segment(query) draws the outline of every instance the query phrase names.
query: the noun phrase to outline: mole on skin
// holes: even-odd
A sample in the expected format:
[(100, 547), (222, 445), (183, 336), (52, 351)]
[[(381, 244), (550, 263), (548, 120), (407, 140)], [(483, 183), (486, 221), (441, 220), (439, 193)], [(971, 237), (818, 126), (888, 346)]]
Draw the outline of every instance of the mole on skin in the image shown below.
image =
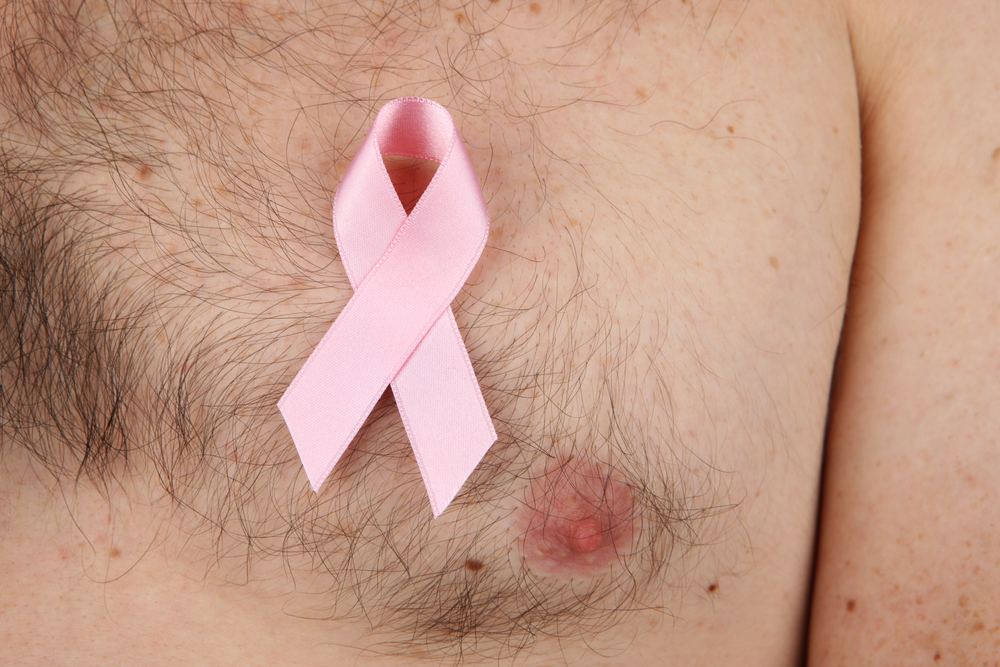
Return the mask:
[(565, 578), (598, 574), (631, 550), (635, 528), (633, 491), (610, 466), (571, 459), (567, 459), (529, 482), (522, 506), (518, 508), (515, 524), (523, 561), (537, 575)]

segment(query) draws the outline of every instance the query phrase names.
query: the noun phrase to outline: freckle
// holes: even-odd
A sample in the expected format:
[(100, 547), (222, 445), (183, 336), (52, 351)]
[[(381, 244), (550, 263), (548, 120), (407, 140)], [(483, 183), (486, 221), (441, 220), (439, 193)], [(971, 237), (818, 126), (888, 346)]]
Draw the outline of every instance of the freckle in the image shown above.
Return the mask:
[(985, 625), (981, 622), (978, 622), (973, 625), (971, 632), (975, 633), (976, 632), (980, 632), (985, 629)]
[(717, 591), (719, 586), (717, 582), (712, 582), (707, 588), (708, 593), (713, 593)]
[(458, 23), (461, 24), (465, 22), (466, 21), (466, 17), (463, 12), (456, 12), (455, 17)]
[(854, 611), (856, 607), (856, 601), (852, 599), (849, 599), (846, 604), (846, 608), (848, 612), (854, 612)]
[(734, 134), (735, 131), (733, 126), (729, 125), (731, 126), (727, 126), (727, 129), (730, 134)]
[(468, 559), (465, 565), (466, 569), (471, 572), (478, 572), (483, 569), (484, 565), (482, 562), (476, 559)]
[(649, 95), (645, 87), (638, 87), (636, 90), (636, 94), (639, 98), (644, 100), (648, 99)]
[(193, 205), (195, 208), (199, 208), (203, 206), (204, 204), (203, 200), (199, 197), (196, 197), (193, 201)]
[(839, 129), (837, 126), (833, 126), (833, 133), (835, 134), (839, 134)]
[(144, 166), (139, 170), (138, 177), (139, 179), (144, 181), (149, 179), (152, 175), (153, 171), (149, 166)]
[(110, 550), (109, 554), (111, 558), (118, 558), (121, 556), (121, 552), (119, 548), (115, 547), (114, 547)]
[(883, 346), (887, 344), (889, 339), (888, 338), (887, 336), (886, 336), (881, 339), (880, 344), (881, 345)]
[(769, 262), (772, 267), (776, 269), (780, 268), (780, 263), (777, 257), (773, 256), (769, 256)]
[(534, 14), (538, 14), (541, 12), (541, 8), (540, 4), (536, 2), (532, 2), (529, 6), (530, 11)]

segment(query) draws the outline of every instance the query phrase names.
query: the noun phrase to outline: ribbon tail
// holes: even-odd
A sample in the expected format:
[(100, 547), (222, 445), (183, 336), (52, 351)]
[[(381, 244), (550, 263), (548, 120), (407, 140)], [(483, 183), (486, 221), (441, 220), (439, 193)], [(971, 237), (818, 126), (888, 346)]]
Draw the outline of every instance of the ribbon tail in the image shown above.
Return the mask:
[(371, 311), (377, 311), (377, 297), (372, 299), (356, 293), (341, 315), (331, 327), (280, 400), (278, 406), (288, 427), (312, 488), (317, 492), (360, 428), (377, 400), (388, 385), (393, 371), (391, 356), (385, 356), (373, 329)]
[(396, 401), (422, 476), (435, 519), (446, 509), (497, 438), (496, 433), (453, 313), (449, 308), (435, 324), (393, 381), (392, 386)]

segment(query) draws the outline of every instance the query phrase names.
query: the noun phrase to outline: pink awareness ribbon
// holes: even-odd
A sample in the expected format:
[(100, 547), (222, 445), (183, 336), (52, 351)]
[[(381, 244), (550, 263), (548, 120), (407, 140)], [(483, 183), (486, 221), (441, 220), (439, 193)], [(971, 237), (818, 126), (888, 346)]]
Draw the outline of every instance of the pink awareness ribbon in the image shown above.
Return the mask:
[[(497, 437), (470, 360), (450, 306), (481, 255), (488, 235), (489, 215), (477, 177), (450, 114), (443, 106), (423, 98), (405, 97), (384, 104), (339, 186), (333, 205), (333, 221), (338, 247), (354, 293), (278, 403), (310, 482), (317, 493), (390, 382), (436, 518), (449, 505)], [(400, 156), (438, 161), (438, 170), (410, 214), (406, 214), (383, 163), (382, 156)]]

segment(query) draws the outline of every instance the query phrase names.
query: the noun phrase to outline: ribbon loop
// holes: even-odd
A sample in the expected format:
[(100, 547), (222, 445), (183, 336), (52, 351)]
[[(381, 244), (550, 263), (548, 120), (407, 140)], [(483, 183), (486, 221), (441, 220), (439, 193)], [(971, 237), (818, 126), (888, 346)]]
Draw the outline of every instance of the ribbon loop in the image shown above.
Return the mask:
[[(381, 110), (338, 189), (333, 206), (333, 224), (341, 256), (355, 293), (281, 398), (279, 405), (313, 489), (317, 492), (362, 425), (390, 382), (436, 518), (444, 511), (497, 437), (450, 305), (480, 257), (489, 232), (489, 215), (475, 172), (448, 111), (430, 100), (410, 97), (390, 101)], [(439, 168), (411, 213), (407, 217), (381, 159), (390, 155), (439, 161)]]

